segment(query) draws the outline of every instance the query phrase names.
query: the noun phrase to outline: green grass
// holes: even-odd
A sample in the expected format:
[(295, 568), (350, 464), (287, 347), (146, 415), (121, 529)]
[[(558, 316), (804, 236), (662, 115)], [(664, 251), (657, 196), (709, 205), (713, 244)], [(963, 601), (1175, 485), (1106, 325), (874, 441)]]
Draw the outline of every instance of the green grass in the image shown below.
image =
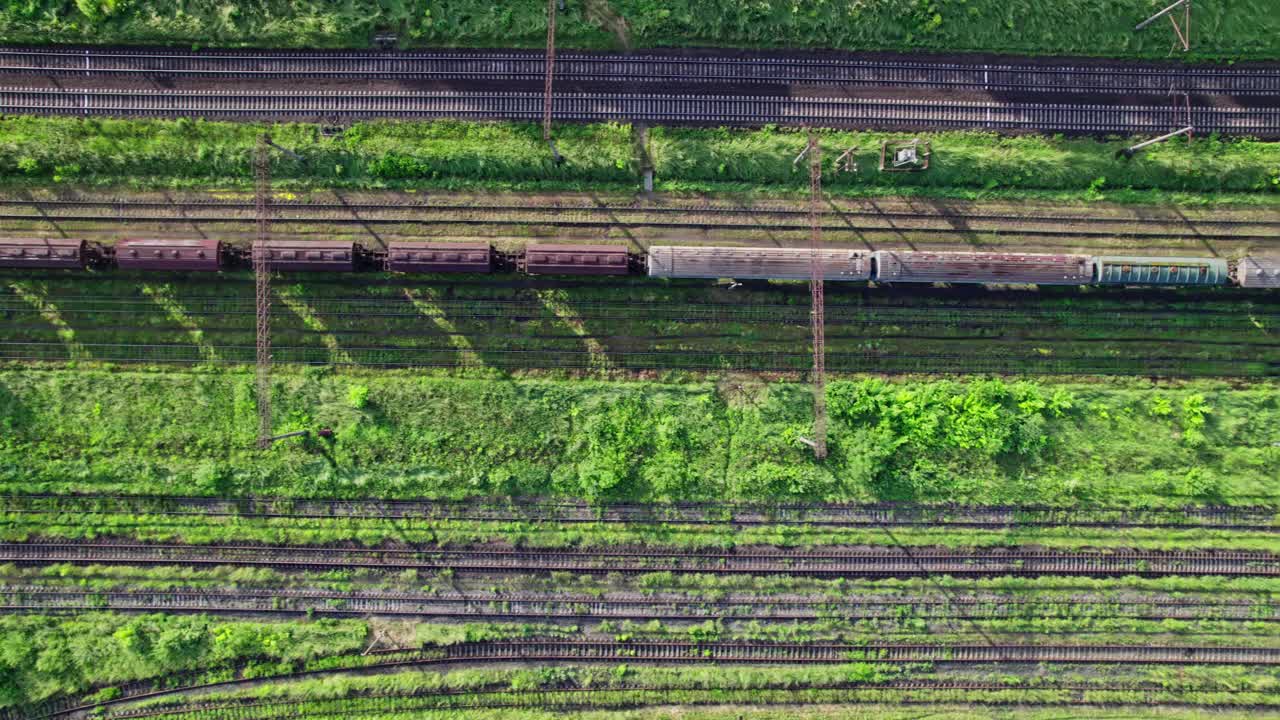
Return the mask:
[[(1269, 0), (1242, 0), (1196, 7), (1191, 54), (1171, 53), (1172, 32), (1165, 23), (1134, 34), (1132, 26), (1164, 5), (1157, 0), (1065, 0), (1047, 5), (999, 0), (887, 0), (873, 4), (851, 0), (802, 0), (786, 4), (732, 0), (597, 0), (567, 4), (558, 21), (559, 47), (666, 46), (720, 46), (1006, 52), (1156, 58), (1224, 59), (1243, 58), (1274, 59), (1280, 52), (1280, 23)], [(366, 47), (378, 31), (399, 32), (403, 46), (541, 46), (545, 37), (545, 4), (535, 0), (516, 0), (499, 4), (470, 0), (409, 0), (393, 3), (358, 0), (340, 4), (309, 0), (247, 0), (234, 4), (184, 3), (174, 0), (133, 3), (116, 0), (33, 0), (9, 3), (0, 10), (0, 35), (12, 43), (137, 43), (215, 46)]]
[(743, 388), (732, 384), (526, 380), (513, 378), (459, 379), (419, 372), (279, 372), (274, 383), (276, 430), (333, 426), (338, 437), (332, 449), (294, 442), (262, 454), (251, 449), (256, 426), (252, 371), (186, 372), (105, 371), (86, 368), (58, 371), (11, 370), (0, 373), (0, 488), (11, 492), (78, 491), (184, 494), (390, 497), (551, 494), (599, 501), (623, 499), (908, 499), (990, 503), (1127, 503), (1156, 505), (1203, 501), (1250, 504), (1275, 502), (1280, 398), (1272, 384), (1241, 386), (1210, 382), (1153, 386), (1148, 382), (1066, 383), (854, 380), (829, 385), (832, 457), (819, 465), (795, 438), (810, 431), (811, 398), (807, 387), (787, 384)]
[(1222, 602), (1241, 601), (1270, 609), (1270, 596), (1280, 592), (1280, 579), (1261, 577), (1214, 577), (1102, 578), (1045, 576), (1031, 577), (955, 578), (947, 576), (882, 580), (858, 580), (774, 575), (756, 576), (661, 572), (619, 576), (577, 575), (567, 572), (496, 577), (448, 576), (448, 571), (432, 572), (407, 571), (390, 574), (367, 568), (322, 571), (287, 571), (258, 567), (230, 567), (194, 568), (175, 566), (140, 567), (105, 565), (78, 566), (64, 563), (36, 567), (0, 566), (0, 577), (8, 584), (84, 590), (172, 590), (182, 588), (304, 589), (341, 591), (384, 590), (430, 595), (458, 591), (513, 594), (533, 592), (600, 597), (612, 592), (644, 596), (667, 593), (690, 598), (724, 599), (731, 595), (760, 597), (800, 595), (849, 601), (856, 596), (882, 600), (896, 597), (1001, 596), (1054, 604), (1073, 596), (1087, 596), (1101, 600), (1136, 600), (1147, 596), (1174, 597), (1188, 601)]
[[(1198, 139), (1189, 144), (1180, 140), (1150, 148), (1131, 160), (1117, 159), (1116, 152), (1129, 141), (1030, 136), (1003, 138), (989, 133), (955, 132), (933, 134), (931, 170), (921, 173), (882, 173), (877, 170), (879, 143), (888, 133), (824, 133), (829, 158), (857, 145), (858, 172), (826, 172), (823, 188), (836, 195), (898, 192), (922, 194), (1026, 192), (1077, 193), (1084, 199), (1123, 199), (1135, 193), (1224, 193), (1273, 198), (1280, 195), (1280, 145), (1246, 140)], [(280, 158), (272, 170), (279, 187), (562, 189), (636, 188), (639, 178), (629, 127), (620, 125), (565, 126), (557, 129), (557, 146), (568, 162), (554, 165), (535, 125), (441, 121), (424, 123), (363, 123), (336, 137), (322, 137), (315, 126), (281, 125), (270, 130), (277, 141), (306, 157), (306, 163)], [(5, 119), (0, 137), (0, 183), (20, 187), (73, 184), (144, 187), (249, 187), (252, 182), (252, 148), (262, 125), (189, 121), (24, 118)], [(792, 163), (805, 138), (800, 132), (769, 128), (757, 130), (654, 128), (650, 133), (658, 189), (667, 191), (748, 190), (759, 193), (807, 191), (808, 175)]]

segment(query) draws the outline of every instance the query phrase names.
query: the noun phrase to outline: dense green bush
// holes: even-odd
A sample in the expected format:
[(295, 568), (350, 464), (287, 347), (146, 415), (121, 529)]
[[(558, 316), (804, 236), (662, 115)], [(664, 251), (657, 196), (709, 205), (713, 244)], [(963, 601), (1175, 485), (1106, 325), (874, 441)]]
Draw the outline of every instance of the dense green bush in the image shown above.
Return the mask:
[(1072, 395), (1063, 388), (1054, 389), (1048, 399), (1040, 385), (1023, 382), (1008, 384), (998, 380), (979, 380), (961, 387), (946, 382), (899, 387), (876, 379), (855, 383), (835, 383), (829, 392), (829, 409), (839, 428), (851, 430), (836, 436), (835, 451), (850, 461), (846, 466), (850, 479), (870, 486), (879, 498), (942, 496), (956, 488), (955, 467), (975, 466), (974, 470), (1004, 460), (1026, 465), (1039, 460), (1052, 439), (1050, 425), (1073, 407)]
[(84, 690), (93, 685), (125, 682), (186, 670), (198, 670), (248, 658), (300, 660), (360, 650), (366, 640), (367, 624), (354, 620), (274, 623), (229, 621), (202, 615), (190, 616), (152, 615), (130, 616), (107, 613), (92, 613), (68, 618), (37, 616), (0, 616), (0, 706), (20, 704)]

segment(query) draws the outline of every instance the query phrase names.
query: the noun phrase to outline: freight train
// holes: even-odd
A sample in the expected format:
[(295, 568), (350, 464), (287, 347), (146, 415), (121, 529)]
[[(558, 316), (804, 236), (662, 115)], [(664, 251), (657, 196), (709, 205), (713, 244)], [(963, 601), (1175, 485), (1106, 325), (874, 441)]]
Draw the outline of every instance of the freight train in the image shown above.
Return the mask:
[[(740, 280), (808, 280), (814, 251), (801, 248), (654, 246), (645, 254), (632, 253), (625, 245), (532, 244), (515, 253), (498, 252), (488, 243), (416, 242), (394, 241), (375, 251), (351, 241), (272, 240), (265, 247), (273, 270), (296, 272), (488, 273), (517, 272), (535, 275), (619, 275), (644, 274), (656, 278), (707, 278)], [(1093, 256), (1073, 254), (991, 253), (831, 249), (818, 250), (818, 259), (825, 281), (886, 284), (913, 283), (1152, 286), (1207, 286), (1236, 285), (1248, 288), (1280, 288), (1280, 255), (1246, 257), (1234, 263), (1218, 258), (1117, 256)], [(115, 268), (138, 271), (221, 271), (250, 268), (249, 251), (214, 239), (123, 239), (111, 247), (78, 239), (35, 239), (0, 239), (0, 268), (87, 269)]]

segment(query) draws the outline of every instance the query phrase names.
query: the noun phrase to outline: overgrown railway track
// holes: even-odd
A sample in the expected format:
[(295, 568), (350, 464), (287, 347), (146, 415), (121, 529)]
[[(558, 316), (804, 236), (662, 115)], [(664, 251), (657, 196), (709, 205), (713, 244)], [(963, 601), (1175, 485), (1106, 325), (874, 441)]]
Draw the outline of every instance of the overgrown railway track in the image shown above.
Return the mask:
[[(1180, 110), (1168, 104), (1134, 105), (1075, 104), (1064, 102), (971, 101), (799, 96), (568, 92), (555, 95), (552, 116), (558, 122), (639, 122), (675, 125), (718, 125), (741, 126), (777, 125), (918, 130), (923, 129), (976, 129), (1001, 132), (1056, 132), (1082, 134), (1133, 133), (1164, 133), (1189, 123), (1200, 132), (1265, 137), (1280, 136), (1280, 108), (1200, 105)], [(339, 122), (380, 118), (490, 120), (533, 122), (542, 119), (544, 98), (542, 92), (379, 91), (219, 90), (44, 88), (0, 86), (0, 105), (9, 114), (132, 117), (200, 117), (231, 120), (293, 120), (317, 122)]]
[(511, 503), (476, 501), (303, 499), (271, 498), (156, 497), (116, 495), (0, 495), (0, 512), (14, 514), (154, 514), (172, 517), (291, 519), (400, 519), (478, 522), (517, 522), (591, 524), (672, 524), (758, 526), (785, 525), (839, 527), (945, 527), (1002, 529), (1018, 527), (1075, 527), (1189, 529), (1200, 528), (1280, 532), (1275, 509), (1267, 507), (1203, 507), (1165, 508), (921, 505), (886, 503), (858, 504), (789, 504), (757, 506), (712, 502), (669, 504), (617, 504), (604, 506), (523, 498)]
[[(1263, 666), (1280, 664), (1280, 649), (1236, 647), (1082, 645), (965, 645), (847, 644), (825, 643), (807, 644), (640, 641), (624, 642), (540, 639), (472, 642), (440, 647), (377, 650), (360, 657), (349, 657), (350, 666), (334, 665), (328, 669), (290, 672), (268, 677), (278, 680), (330, 674), (348, 669), (364, 672), (446, 664), (478, 664), (512, 662), (569, 662), (647, 664), (729, 663), (737, 664), (827, 664), (855, 662), (888, 663), (991, 663), (1164, 664), (1181, 665), (1222, 664)], [(244, 683), (248, 677), (209, 683), (185, 681), (181, 675), (160, 679), (160, 685), (148, 682), (132, 683), (120, 688), (114, 699), (85, 702), (70, 698), (45, 705), (31, 713), (0, 715), (3, 720), (31, 720), (60, 717), (134, 701), (214, 689), (226, 689)]]
[[(559, 51), (556, 58), (556, 77), (559, 81), (640, 84), (663, 83), (825, 85), (988, 91), (1023, 91), (1069, 93), (1165, 94), (1172, 91), (1201, 94), (1255, 95), (1280, 92), (1280, 68), (1189, 67), (1173, 65), (1103, 65), (1076, 63), (960, 62), (773, 55), (743, 56), (636, 53), (624, 55)], [(0, 73), (85, 77), (188, 77), (230, 79), (272, 78), (495, 81), (541, 83), (545, 75), (544, 54), (535, 52), (342, 52), (186, 51), (165, 49), (37, 48), (0, 48)]]
[[(653, 205), (466, 203), (281, 202), (273, 203), (273, 221), (280, 224), (393, 225), (416, 223), (464, 227), (548, 226), (584, 229), (636, 228), (740, 231), (809, 232), (807, 210), (777, 206), (737, 207), (691, 203)], [(1280, 221), (1269, 219), (1170, 218), (1146, 216), (1116, 217), (1036, 212), (1024, 214), (982, 212), (957, 214), (922, 211), (909, 212), (852, 206), (824, 210), (820, 228), (829, 233), (879, 233), (931, 235), (1000, 234), (1015, 237), (1167, 240), (1171, 237), (1190, 237), (1202, 240), (1237, 240), (1273, 245), (1280, 241)], [(154, 201), (119, 199), (6, 199), (0, 199), (0, 221), (139, 223), (253, 223), (254, 205), (245, 201)]]
[(320, 546), (198, 545), (52, 541), (0, 544), (0, 561), (31, 566), (58, 563), (87, 564), (226, 566), (255, 566), (314, 570), (340, 568), (443, 570), (482, 573), (516, 573), (565, 571), (587, 573), (644, 573), (664, 571), (721, 574), (772, 574), (837, 577), (916, 577), (924, 575), (985, 576), (1006, 575), (1135, 576), (1203, 575), (1280, 577), (1280, 562), (1270, 553), (1235, 551), (1051, 551), (1018, 549), (952, 550), (917, 548), (834, 549), (821, 551), (743, 549), (726, 553), (655, 548), (593, 550), (559, 550), (423, 547), (367, 548)]
[[(469, 367), (640, 371), (662, 369), (701, 371), (729, 370), (804, 373), (808, 368), (806, 354), (778, 352), (714, 352), (675, 350), (612, 351), (602, 355), (590, 349), (486, 349), (468, 352), (451, 345), (406, 348), (394, 347), (345, 346), (336, 350), (320, 346), (277, 346), (272, 346), (275, 362), (298, 365), (335, 366), (347, 365), (378, 368)], [(1261, 358), (1203, 358), (1165, 355), (1124, 358), (1059, 353), (1049, 356), (1033, 351), (989, 353), (979, 358), (967, 353), (869, 352), (828, 353), (828, 370), (845, 372), (910, 373), (962, 372), (975, 373), (1032, 373), (1058, 375), (1136, 375), (1154, 377), (1280, 377), (1280, 361)], [(39, 362), (93, 361), (97, 362), (188, 365), (215, 364), (245, 365), (253, 363), (254, 345), (195, 344), (78, 343), (33, 341), (29, 342), (0, 342), (0, 361)]]
[[(891, 304), (891, 298), (869, 298), (863, 303), (828, 302), (830, 321), (836, 324), (882, 323), (1029, 326), (1065, 325), (1133, 330), (1156, 323), (1161, 327), (1182, 330), (1208, 325), (1220, 328), (1234, 324), (1242, 328), (1280, 324), (1280, 304), (1268, 304), (1262, 296), (1251, 298), (1244, 313), (1239, 306), (1227, 309), (1191, 305), (1186, 307), (1120, 305), (1087, 308), (1006, 307), (949, 302), (925, 307)], [(433, 314), (461, 320), (524, 320), (559, 317), (543, 300), (534, 298), (480, 297), (433, 299), (424, 306), (412, 297), (390, 294), (379, 297), (311, 297), (306, 300), (309, 313), (327, 318), (420, 318)], [(733, 322), (808, 323), (808, 306), (773, 302), (714, 302), (683, 298), (647, 301), (643, 304), (587, 300), (571, 302), (575, 318), (583, 320), (630, 321), (639, 313), (647, 318), (692, 323), (720, 323)], [(71, 316), (102, 316), (142, 314), (156, 311), (156, 299), (53, 291), (30, 299), (21, 297), (10, 287), (0, 287), (0, 311), (17, 315), (41, 312), (40, 303), (55, 304), (59, 312)], [(254, 313), (252, 297), (220, 295), (184, 295), (164, 298), (182, 304), (183, 315), (224, 317)], [(223, 288), (245, 278), (232, 275), (206, 278), (207, 282)], [(1125, 300), (1132, 299), (1139, 290), (1125, 289)], [(366, 276), (368, 286), (386, 285)], [(326, 278), (312, 277), (307, 284), (321, 283)], [(193, 276), (185, 280), (197, 284), (203, 279)], [(486, 277), (479, 284), (497, 286)], [(95, 279), (78, 276), (77, 283)]]
[[(1174, 700), (1193, 689), (1129, 685), (1041, 683), (1023, 690), (1008, 684), (953, 681), (884, 681), (863, 683), (803, 685), (764, 685), (753, 687), (668, 687), (621, 684), (602, 687), (541, 688), (530, 690), (495, 689), (434, 691), (396, 694), (363, 694), (348, 698), (316, 700), (246, 698), (188, 703), (114, 712), (102, 716), (109, 720), (182, 716), (191, 720), (240, 720), (339, 717), (347, 713), (398, 712), (441, 710), (536, 708), (542, 710), (633, 709), (672, 704), (672, 696), (680, 696), (682, 707), (743, 704), (754, 706), (865, 703), (881, 702), (896, 705), (937, 704), (931, 693), (964, 694), (965, 705), (1002, 706), (1006, 705), (1029, 706), (1116, 707), (1151, 704), (1205, 708), (1225, 704), (1233, 710), (1272, 708), (1276, 703), (1241, 701), (1215, 703), (1210, 701)], [(1207, 685), (1204, 690), (1228, 697), (1244, 693)], [(1107, 693), (1115, 694), (1116, 700), (1103, 699)]]
[[(637, 371), (649, 370), (807, 372), (812, 357), (805, 353), (774, 351), (627, 350), (598, 352), (590, 348), (484, 349), (470, 351), (448, 344), (425, 346), (273, 346), (274, 362), (299, 365), (393, 368), (436, 367), (481, 367), (515, 369), (557, 369)], [(1005, 350), (1001, 348), (978, 355), (961, 352), (903, 352), (895, 350), (828, 353), (827, 370), (836, 372), (921, 373), (945, 372), (1071, 375), (1134, 375), (1152, 377), (1280, 377), (1280, 361), (1268, 356), (1205, 358), (1194, 355), (1148, 355), (1117, 357), (1101, 354), (1044, 353), (1034, 350)], [(91, 361), (117, 363), (200, 365), (204, 364), (251, 365), (254, 361), (254, 345), (170, 343), (111, 343), (24, 341), (0, 343), (0, 361), (47, 362)]]
[[(907, 595), (875, 596), (742, 596), (713, 600), (690, 597), (613, 593), (606, 597), (553, 593), (448, 592), (429, 594), (366, 589), (341, 592), (303, 589), (250, 589), (218, 590), (183, 588), (156, 590), (88, 590), (41, 585), (0, 585), (0, 612), (78, 612), (82, 611), (235, 613), (277, 615), (363, 616), (374, 615), (423, 618), (562, 619), (700, 621), (709, 619), (778, 622), (798, 620), (837, 619), (843, 621), (900, 620), (908, 610), (911, 618), (930, 621), (972, 621), (1022, 619), (1055, 619), (1089, 621), (1121, 619), (1147, 621), (1181, 620), (1238, 623), (1280, 623), (1280, 608), (1264, 602), (1188, 600), (1164, 597), (1133, 600), (1111, 600), (1079, 595), (1032, 599), (1003, 596), (954, 596), (944, 599)], [(1064, 634), (1088, 634), (1079, 628), (1064, 630)]]

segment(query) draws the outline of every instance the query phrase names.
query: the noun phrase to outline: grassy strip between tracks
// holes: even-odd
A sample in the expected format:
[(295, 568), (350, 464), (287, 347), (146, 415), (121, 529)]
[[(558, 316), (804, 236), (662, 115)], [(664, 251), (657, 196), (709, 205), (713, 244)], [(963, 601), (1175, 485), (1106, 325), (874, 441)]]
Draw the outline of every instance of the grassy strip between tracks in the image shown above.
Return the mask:
[(256, 423), (252, 370), (128, 371), (83, 367), (70, 370), (5, 369), (0, 378), (0, 487), (9, 492), (93, 492), (378, 498), (486, 495), (558, 495), (591, 500), (909, 499), (985, 503), (1182, 505), (1186, 503), (1265, 504), (1276, 501), (1275, 469), (1280, 449), (1280, 395), (1271, 383), (1240, 385), (1203, 381), (1154, 385), (1144, 381), (1072, 382), (1006, 382), (998, 379), (891, 381), (873, 378), (832, 382), (827, 389), (831, 420), (831, 457), (820, 465), (796, 438), (810, 431), (811, 393), (807, 386), (730, 377), (685, 383), (533, 380), (512, 377), (460, 378), (431, 372), (291, 371), (281, 368), (273, 382), (276, 430), (332, 426), (335, 443), (281, 443), (265, 454), (252, 449)]
[[(1158, 2), (1099, 2), (1066, 0), (1049, 5), (994, 0), (891, 0), (867, 4), (852, 0), (805, 0), (784, 4), (764, 4), (741, 0), (679, 0), (657, 3), (647, 0), (590, 0), (562, 7), (557, 25), (558, 45), (563, 48), (715, 46), (1002, 52), (1115, 56), (1165, 59), (1171, 55), (1172, 34), (1165, 24), (1135, 33), (1133, 26), (1163, 6)], [(410, 0), (394, 3), (360, 0), (337, 4), (314, 1), (250, 0), (232, 5), (194, 6), (174, 0), (156, 0), (143, 4), (117, 1), (30, 0), (0, 8), (0, 35), (15, 43), (137, 43), (239, 47), (366, 48), (378, 32), (397, 32), (402, 46), (540, 47), (545, 43), (546, 6), (536, 0), (515, 0), (497, 5), (476, 0)], [(1191, 59), (1275, 58), (1280, 51), (1280, 23), (1267, 0), (1237, 0), (1228, 6), (1196, 7), (1192, 52), (1176, 56)]]
[[(1190, 143), (1178, 140), (1149, 148), (1129, 161), (1115, 155), (1131, 141), (1036, 136), (1006, 137), (977, 132), (942, 132), (929, 135), (933, 150), (928, 172), (887, 174), (878, 170), (880, 141), (899, 135), (870, 132), (828, 132), (823, 135), (830, 161), (855, 145), (856, 171), (826, 171), (823, 190), (833, 195), (904, 194), (963, 196), (1046, 194), (1094, 200), (1275, 203), (1280, 197), (1280, 144), (1201, 137)], [(639, 185), (639, 167), (630, 126), (617, 124), (577, 125), (557, 128), (557, 146), (566, 163), (552, 163), (538, 127), (531, 124), (438, 121), (357, 123), (337, 136), (324, 137), (314, 125), (288, 124), (271, 127), (273, 138), (306, 159), (279, 158), (272, 169), (278, 187), (575, 190), (634, 189)], [(122, 120), (17, 117), (0, 120), (0, 184), (15, 187), (70, 184), (147, 187), (251, 187), (253, 177), (252, 150), (262, 125), (181, 120)], [(808, 175), (792, 162), (805, 141), (802, 132), (775, 128), (752, 130), (679, 128), (651, 128), (649, 144), (658, 190), (696, 192), (716, 190), (797, 194), (808, 191)]]
[(321, 572), (229, 567), (197, 568), (170, 566), (123, 566), (55, 564), (35, 567), (0, 565), (0, 579), (11, 585), (37, 585), (53, 589), (108, 590), (172, 590), (181, 588), (267, 590), (310, 589), (340, 592), (366, 590), (396, 591), (428, 595), (456, 592), (521, 594), (529, 592), (601, 597), (613, 592), (649, 597), (673, 594), (693, 600), (719, 601), (733, 595), (781, 598), (796, 594), (833, 600), (847, 600), (854, 595), (887, 600), (906, 596), (951, 599), (957, 596), (1006, 596), (1019, 601), (1056, 602), (1055, 598), (1077, 596), (1099, 601), (1133, 600), (1137, 596), (1167, 596), (1190, 602), (1254, 601), (1266, 605), (1272, 595), (1280, 594), (1280, 579), (1261, 577), (1216, 577), (1102, 578), (1049, 576), (1029, 577), (962, 578), (942, 577), (881, 580), (784, 576), (723, 575), (662, 572), (622, 576), (577, 575), (567, 572), (475, 578), (440, 572), (403, 571), (390, 574), (362, 568)]

